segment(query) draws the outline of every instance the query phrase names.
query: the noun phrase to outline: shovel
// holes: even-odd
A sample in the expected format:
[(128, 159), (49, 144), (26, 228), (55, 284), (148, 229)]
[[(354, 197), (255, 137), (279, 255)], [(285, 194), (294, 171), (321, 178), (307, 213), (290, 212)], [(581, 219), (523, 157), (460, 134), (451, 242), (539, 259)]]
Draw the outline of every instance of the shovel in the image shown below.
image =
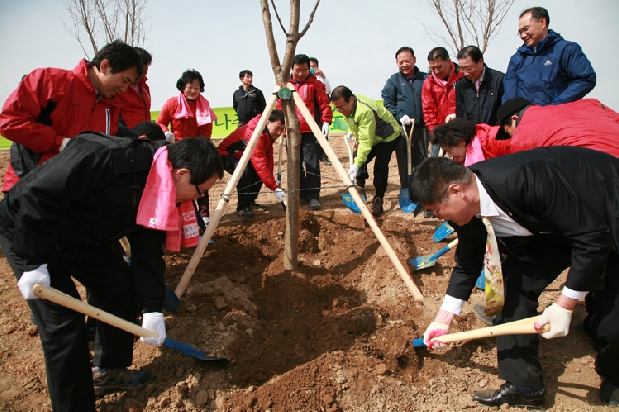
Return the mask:
[(431, 255), (422, 256), (414, 259), (410, 260), (410, 264), (413, 266), (413, 270), (417, 270), (424, 269), (429, 267), (434, 266), (438, 258), (446, 253), (458, 244), (458, 239), (456, 239), (450, 243), (446, 246), (442, 248), (437, 252)]
[[(399, 202), (400, 208), (403, 212), (408, 213), (413, 213), (418, 204), (412, 202), (410, 197), (409, 188), (406, 188), (401, 188), (399, 195)], [(407, 134), (405, 125), (402, 122), (402, 128), (406, 139), (407, 153), (407, 164), (408, 182), (410, 183), (411, 178), (412, 174), (412, 158), (410, 145), (414, 129), (414, 119), (411, 119), (411, 129), (410, 134)]]
[[(462, 332), (447, 334), (433, 338), (432, 340), (447, 343), (462, 341), (467, 341), (482, 338), (510, 335), (531, 334), (536, 334), (550, 331), (550, 324), (544, 325), (540, 331), (535, 330), (534, 325), (539, 316), (529, 317), (518, 321), (510, 322), (499, 325)], [(413, 347), (425, 347), (423, 338), (413, 339)]]
[[(345, 206), (355, 213), (361, 213), (361, 211), (357, 204), (354, 201), (349, 193), (342, 193), (342, 200)], [(352, 133), (349, 132), (344, 138), (345, 144), (347, 148), (349, 157), (349, 166), (353, 165), (353, 153), (351, 148), (350, 143), (354, 142), (354, 138), (352, 137)], [(365, 195), (361, 195), (363, 202), (367, 204), (367, 200)], [(354, 186), (354, 179), (351, 180)]]
[(433, 238), (434, 242), (440, 242), (454, 232), (454, 230), (449, 224), (446, 220), (444, 223), (439, 226), (436, 230), (433, 235)]
[[(33, 292), (39, 297), (88, 316), (99, 321), (104, 322), (141, 337), (158, 337), (157, 332), (149, 330), (92, 306), (55, 289), (46, 287), (40, 284), (33, 285)], [(224, 362), (228, 360), (226, 358), (208, 357), (202, 352), (190, 346), (169, 338), (165, 338), (163, 345), (171, 349), (176, 350), (186, 355), (195, 357), (201, 360), (207, 361)]]

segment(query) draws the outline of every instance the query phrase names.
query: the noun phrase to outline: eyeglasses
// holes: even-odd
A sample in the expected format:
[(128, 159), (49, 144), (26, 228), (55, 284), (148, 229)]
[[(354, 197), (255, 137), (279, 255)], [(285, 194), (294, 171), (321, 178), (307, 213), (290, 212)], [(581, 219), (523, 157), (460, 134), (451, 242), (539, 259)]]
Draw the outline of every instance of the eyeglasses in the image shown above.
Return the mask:
[(343, 109), (345, 109), (348, 105), (351, 102), (345, 102), (343, 105), (337, 106), (334, 105), (334, 109), (340, 112), (341, 113)]
[(198, 196), (199, 198), (204, 197), (207, 191), (201, 192), (201, 191), (198, 185), (196, 184), (194, 184), (194, 186), (198, 194)]
[[(529, 33), (532, 27), (534, 26), (530, 25), (527, 25), (529, 26), (526, 26), (521, 29), (519, 29), (517, 33), (518, 37), (522, 37), (523, 34), (528, 33)], [(539, 19), (537, 20), (535, 20), (534, 23), (537, 23), (541, 20)]]
[(473, 71), (476, 67), (474, 66), (460, 66), (460, 68), (461, 72), (465, 73), (469, 73)]

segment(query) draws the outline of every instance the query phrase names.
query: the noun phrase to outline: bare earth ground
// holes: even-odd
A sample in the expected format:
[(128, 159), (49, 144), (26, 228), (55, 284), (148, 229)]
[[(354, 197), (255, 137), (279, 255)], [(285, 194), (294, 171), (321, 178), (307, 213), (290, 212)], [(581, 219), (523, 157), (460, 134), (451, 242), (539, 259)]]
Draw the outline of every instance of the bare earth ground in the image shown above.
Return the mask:
[[(154, 348), (136, 341), (133, 367), (150, 369), (155, 377), (151, 385), (131, 392), (107, 394), (96, 402), (100, 411), (427, 411), (490, 410), (473, 402), (470, 395), (476, 389), (498, 387), (495, 341), (482, 339), (454, 346), (436, 353), (411, 348), (411, 339), (420, 337), (439, 307), (453, 266), (453, 251), (440, 258), (436, 266), (411, 274), (425, 297), (423, 302), (415, 302), (362, 216), (353, 214), (342, 205), (340, 188), (323, 188), (321, 199), (324, 208), (318, 212), (302, 209), (299, 269), (291, 272), (283, 268), (283, 240), (285, 214), (271, 193), (261, 194), (258, 201), (270, 207), (252, 219), (238, 219), (234, 196), (215, 234), (216, 244), (208, 246), (177, 313), (165, 313), (168, 336), (215, 355), (229, 357), (228, 368), (217, 367), (165, 348)], [(0, 256), (0, 410), (50, 412), (42, 353), (36, 328), (30, 325), (28, 310), (4, 256)], [(547, 404), (552, 411), (581, 411), (606, 410), (598, 400), (599, 379), (593, 368), (595, 354), (585, 336), (575, 327), (584, 316), (584, 306), (577, 307), (569, 337), (542, 342), (540, 352), (550, 396)], [(441, 221), (404, 214), (399, 208), (396, 162), (393, 158), (384, 215), (378, 219), (379, 226), (408, 271), (410, 258), (432, 253), (444, 245), (432, 243), (432, 234)], [(166, 282), (174, 289), (194, 250), (167, 254)], [(483, 302), (483, 292), (476, 290), (452, 330), (467, 330), (484, 326), (471, 312), (471, 304)], [(322, 166), (323, 187), (340, 184), (334, 168)], [(341, 138), (331, 137), (331, 144), (347, 169), (347, 152)], [(542, 307), (555, 299), (561, 288), (561, 278), (543, 294)], [(230, 175), (210, 190), (213, 211)], [(0, 164), (6, 166), (8, 151), (0, 153)], [(369, 201), (373, 198), (373, 186), (367, 185)]]

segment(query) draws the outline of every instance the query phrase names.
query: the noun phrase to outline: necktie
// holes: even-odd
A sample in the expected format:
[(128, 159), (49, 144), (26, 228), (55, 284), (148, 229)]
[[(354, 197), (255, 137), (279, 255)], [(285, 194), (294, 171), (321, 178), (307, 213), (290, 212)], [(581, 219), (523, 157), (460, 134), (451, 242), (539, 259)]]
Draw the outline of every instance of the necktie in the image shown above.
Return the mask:
[(492, 316), (501, 311), (504, 305), (504, 285), (501, 268), (500, 255), (498, 248), (495, 234), (489, 219), (481, 217), (486, 228), (487, 234), (486, 247), (486, 251), (484, 259), (485, 288), (486, 300), (486, 305), (485, 312), (486, 316)]
[(475, 83), (476, 92), (479, 92), (480, 86), (480, 80), (476, 80)]

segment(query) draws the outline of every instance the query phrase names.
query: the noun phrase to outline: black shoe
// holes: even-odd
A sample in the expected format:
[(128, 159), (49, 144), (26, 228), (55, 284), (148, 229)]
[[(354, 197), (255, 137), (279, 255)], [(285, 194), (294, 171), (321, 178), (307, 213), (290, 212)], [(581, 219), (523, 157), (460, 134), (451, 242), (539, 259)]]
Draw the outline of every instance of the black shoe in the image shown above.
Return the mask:
[(329, 160), (328, 156), (324, 155), (321, 160), (325, 166), (332, 166), (332, 162)]
[(255, 204), (257, 203), (252, 203), (252, 210), (263, 211), (267, 211), (268, 209), (265, 205)]
[(320, 201), (319, 203), (318, 199), (312, 199), (309, 201), (309, 205), (312, 210), (320, 210), (321, 206)]
[(600, 390), (600, 394), (599, 394), (601, 402), (605, 404), (610, 406), (615, 407), (619, 406), (619, 386), (605, 381), (601, 385)]
[(515, 384), (506, 381), (499, 389), (492, 390), (494, 389), (478, 390), (473, 393), (473, 400), (487, 406), (499, 406), (505, 403), (509, 404), (511, 406), (526, 406), (536, 408), (542, 408), (546, 402), (547, 393), (545, 389), (541, 389), (539, 392), (531, 395), (525, 395), (521, 393)]
[(237, 211), (237, 215), (240, 217), (249, 218), (253, 218), (255, 215), (253, 211), (249, 208), (245, 208)]
[(379, 197), (375, 197), (372, 202), (372, 214), (376, 217), (380, 216), (383, 212), (383, 198)]

